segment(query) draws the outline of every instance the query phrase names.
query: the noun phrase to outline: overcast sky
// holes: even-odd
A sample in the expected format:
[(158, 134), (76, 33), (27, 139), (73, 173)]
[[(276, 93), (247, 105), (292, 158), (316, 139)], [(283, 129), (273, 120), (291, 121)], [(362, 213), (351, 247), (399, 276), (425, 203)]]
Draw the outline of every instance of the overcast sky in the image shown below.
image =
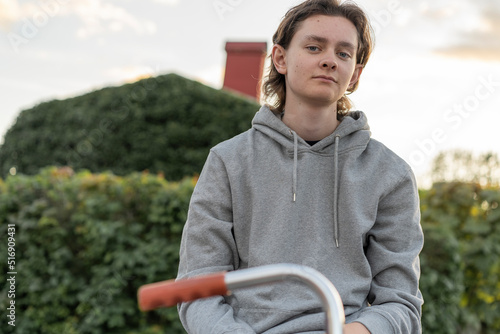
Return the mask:
[[(101, 87), (132, 82), (142, 77), (174, 72), (217, 88), (221, 88), (225, 63), (225, 41), (266, 41), (271, 48), (271, 38), (286, 10), (302, 1), (282, 0), (49, 0), (30, 1), (0, 0), (0, 141), (21, 110), (33, 107), (40, 102), (80, 95)], [(495, 0), (357, 0), (370, 16), (376, 33), (375, 50), (362, 76), (358, 91), (351, 95), (356, 108), (367, 113), (373, 137), (381, 141), (411, 164), (420, 180), (427, 171), (430, 160), (440, 151), (460, 148), (480, 152), (493, 151), (500, 154), (500, 2)]]

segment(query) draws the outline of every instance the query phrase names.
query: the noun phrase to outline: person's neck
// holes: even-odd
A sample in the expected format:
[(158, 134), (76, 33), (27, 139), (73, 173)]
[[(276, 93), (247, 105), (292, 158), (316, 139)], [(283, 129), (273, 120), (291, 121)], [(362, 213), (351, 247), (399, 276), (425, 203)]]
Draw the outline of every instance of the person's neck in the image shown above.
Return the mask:
[(340, 123), (337, 119), (337, 114), (336, 105), (332, 105), (323, 107), (301, 105), (299, 104), (293, 105), (287, 104), (286, 103), (282, 120), (289, 128), (296, 132), (298, 136), (307, 141), (319, 141), (333, 133), (339, 124)]

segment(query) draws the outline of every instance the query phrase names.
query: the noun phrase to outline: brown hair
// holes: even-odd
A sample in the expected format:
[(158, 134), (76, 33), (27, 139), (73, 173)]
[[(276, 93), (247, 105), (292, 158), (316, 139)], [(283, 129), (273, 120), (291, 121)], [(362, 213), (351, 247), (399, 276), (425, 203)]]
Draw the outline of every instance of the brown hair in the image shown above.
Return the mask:
[[(273, 43), (281, 46), (287, 50), (292, 39), (302, 22), (311, 16), (318, 15), (338, 16), (343, 17), (351, 21), (354, 25), (358, 33), (358, 48), (356, 52), (356, 62), (364, 67), (369, 59), (373, 46), (372, 28), (366, 15), (362, 9), (354, 3), (350, 2), (344, 2), (341, 4), (339, 0), (308, 0), (290, 9), (285, 15), (273, 37)], [(282, 112), (285, 104), (286, 93), (285, 76), (279, 73), (271, 60), (271, 64), (267, 75), (264, 79), (263, 87), (264, 97), (267, 100), (276, 100), (270, 108), (275, 112)], [(339, 116), (345, 115), (352, 107), (351, 101), (344, 94), (337, 102), (337, 111)], [(352, 86), (346, 90), (351, 93), (357, 89), (359, 81)]]

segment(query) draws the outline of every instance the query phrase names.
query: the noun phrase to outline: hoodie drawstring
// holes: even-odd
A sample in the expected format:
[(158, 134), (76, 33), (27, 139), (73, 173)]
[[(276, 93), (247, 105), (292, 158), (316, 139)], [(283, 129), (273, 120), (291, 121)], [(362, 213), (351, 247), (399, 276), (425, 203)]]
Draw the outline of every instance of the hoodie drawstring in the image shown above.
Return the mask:
[[(333, 197), (334, 215), (333, 219), (334, 229), (334, 234), (336, 247), (339, 248), (339, 241), (338, 206), (338, 184), (339, 180), (338, 165), (338, 150), (340, 137), (338, 134), (334, 139), (334, 148), (335, 152), (334, 157), (334, 182)], [(294, 145), (293, 168), (292, 197), (293, 202), (296, 202), (297, 184), (298, 152), (298, 142), (297, 135), (294, 131), (290, 131), (294, 138)]]
[(334, 141), (335, 150), (334, 161), (334, 193), (333, 195), (334, 215), (333, 219), (334, 223), (334, 233), (336, 246), (338, 249), (339, 245), (339, 238), (338, 233), (339, 235), (338, 216), (338, 179), (339, 175), (338, 170), (338, 152), (339, 142), (340, 136), (336, 135)]
[(292, 187), (293, 197), (293, 202), (297, 201), (296, 200), (297, 186), (297, 164), (298, 156), (297, 158), (298, 152), (298, 141), (296, 132), (290, 131), (293, 134), (294, 138), (294, 151), (293, 178), (293, 183)]

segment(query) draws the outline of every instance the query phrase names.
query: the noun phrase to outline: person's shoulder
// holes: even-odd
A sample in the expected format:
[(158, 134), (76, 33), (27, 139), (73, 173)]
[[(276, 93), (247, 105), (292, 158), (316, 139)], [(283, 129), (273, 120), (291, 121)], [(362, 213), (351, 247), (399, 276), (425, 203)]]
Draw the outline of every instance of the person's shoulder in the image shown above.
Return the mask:
[(253, 135), (254, 130), (255, 129), (251, 128), (231, 138), (221, 142), (214, 146), (211, 150), (219, 156), (223, 156), (232, 155), (242, 151), (246, 147), (249, 140)]
[(375, 158), (380, 165), (384, 168), (393, 171), (398, 171), (403, 174), (406, 174), (411, 171), (411, 167), (402, 157), (397, 154), (383, 143), (375, 139), (371, 138), (367, 147), (369, 154)]
[(415, 190), (417, 188), (415, 175), (410, 165), (400, 156), (384, 144), (377, 140), (372, 138), (367, 148), (367, 152), (370, 157), (366, 163), (367, 165), (365, 171), (379, 182), (381, 191), (384, 194), (389, 192), (403, 184), (412, 188)]

